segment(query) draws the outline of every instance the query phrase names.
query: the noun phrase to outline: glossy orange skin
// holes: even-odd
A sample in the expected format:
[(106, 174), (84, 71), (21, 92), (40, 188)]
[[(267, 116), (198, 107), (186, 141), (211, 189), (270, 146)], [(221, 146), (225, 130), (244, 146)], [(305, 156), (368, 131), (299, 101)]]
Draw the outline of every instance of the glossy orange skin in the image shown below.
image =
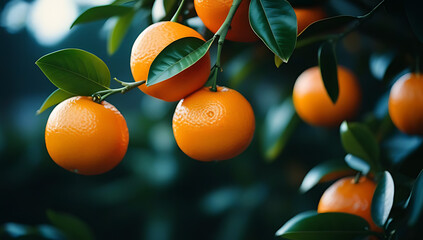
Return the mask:
[(371, 230), (380, 232), (382, 230), (373, 221), (371, 215), (371, 205), (376, 185), (373, 181), (366, 177), (361, 177), (358, 183), (354, 183), (354, 177), (346, 177), (337, 181), (333, 184), (325, 191), (320, 200), (317, 211), (318, 213), (333, 212), (342, 212), (357, 215), (365, 219), (369, 224)]
[(104, 173), (112, 169), (121, 162), (127, 150), (129, 138), (128, 131), (125, 119), (117, 109), (112, 105), (104, 101), (100, 104), (93, 102), (91, 97), (81, 97), (80, 96), (70, 98), (57, 105), (51, 113), (48, 119), (45, 131), (45, 141), (48, 152), (52, 159), (60, 166), (72, 172), (84, 175), (94, 175)]
[[(133, 77), (135, 81), (147, 80), (150, 67), (155, 58), (163, 49), (176, 40), (186, 37), (194, 37), (205, 40), (200, 34), (191, 28), (175, 22), (160, 22), (151, 25), (141, 33), (133, 44), (130, 61), (130, 66)], [(144, 84), (139, 87), (144, 93), (159, 99), (170, 102), (174, 101), (178, 101), (203, 86), (207, 80), (210, 72), (210, 57), (208, 53), (192, 66), (171, 78), (157, 84), (148, 87)]]
[(391, 89), (389, 100), (389, 113), (392, 120), (396, 127), (404, 133), (411, 134), (423, 135), (423, 74), (410, 73), (403, 76), (395, 82)]
[(327, 17), (325, 12), (321, 7), (317, 6), (318, 7), (302, 8), (294, 8), (295, 13), (297, 17), (297, 24), (298, 28), (297, 32), (300, 33), (309, 25), (314, 22), (322, 19)]
[(252, 107), (249, 103), (241, 94), (234, 90), (224, 87), (218, 87), (216, 92), (210, 91), (210, 88), (204, 87), (186, 98), (181, 100), (177, 106), (173, 118), (173, 130), (176, 141), (181, 150), (186, 154), (192, 158), (201, 161), (225, 160), (235, 157), (244, 151), (248, 146), (253, 138), (255, 127), (255, 119)]
[(338, 66), (338, 72), (339, 94), (336, 104), (333, 104), (324, 86), (319, 67), (313, 67), (306, 70), (297, 78), (293, 91), (293, 102), (298, 115), (306, 122), (314, 126), (333, 127), (339, 126), (342, 121), (351, 119), (355, 116), (359, 109), (361, 101), (361, 90), (358, 81), (352, 72), (342, 66)]
[[(232, 5), (233, 0), (194, 0), (194, 4), (197, 14), (208, 29), (214, 33), (216, 33), (219, 29), (225, 20), (227, 16)], [(239, 6), (232, 20), (231, 25), (229, 29), (225, 39), (238, 42), (251, 42), (258, 41), (259, 39), (254, 32), (249, 24), (249, 20), (248, 16), (250, 0), (243, 0)]]

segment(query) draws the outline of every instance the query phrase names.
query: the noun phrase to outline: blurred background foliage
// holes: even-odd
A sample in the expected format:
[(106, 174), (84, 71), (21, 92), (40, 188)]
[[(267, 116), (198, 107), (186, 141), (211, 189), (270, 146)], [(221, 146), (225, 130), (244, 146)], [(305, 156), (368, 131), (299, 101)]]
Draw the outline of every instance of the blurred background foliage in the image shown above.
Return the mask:
[[(292, 125), (290, 135), (275, 152), (269, 154), (269, 144), (280, 139), (266, 133), (278, 128), (280, 123), (293, 114), (292, 109), (284, 107), (290, 96), (296, 77), (304, 70), (317, 64), (317, 44), (296, 49), (288, 64), (283, 64), (278, 70), (274, 65), (274, 57), (262, 43), (244, 44), (226, 41), (223, 53), (223, 73), (219, 78), (219, 84), (238, 89), (251, 103), (255, 111), (257, 126), (254, 139), (247, 151), (232, 160), (208, 163), (198, 162), (187, 157), (177, 147), (172, 134), (171, 119), (176, 103), (169, 103), (154, 99), (137, 90), (121, 95), (112, 96), (107, 100), (118, 108), (126, 119), (130, 133), (130, 143), (127, 154), (121, 164), (110, 172), (99, 176), (81, 176), (66, 171), (54, 164), (46, 152), (43, 134), (49, 111), (38, 116), (34, 115), (44, 100), (55, 88), (33, 63), (42, 55), (63, 48), (80, 48), (95, 54), (105, 61), (114, 77), (127, 81), (132, 81), (129, 65), (129, 59), (132, 43), (141, 31), (164, 14), (151, 13), (154, 1), (146, 1), (142, 10), (137, 13), (119, 49), (111, 56), (107, 50), (107, 39), (116, 19), (85, 24), (69, 29), (70, 24), (85, 10), (96, 5), (110, 4), (109, 0), (2, 0), (0, 4), (0, 27), (2, 83), (0, 107), (0, 209), (1, 239), (41, 239), (40, 235), (47, 239), (108, 239), (135, 239), (156, 240), (179, 239), (213, 239), (226, 240), (273, 239), (276, 230), (290, 218), (299, 212), (316, 208), (320, 196), (330, 183), (325, 183), (302, 195), (297, 191), (306, 172), (319, 163), (331, 159), (342, 161), (345, 154), (340, 141), (339, 130), (312, 127), (302, 122)], [(359, 78), (364, 93), (360, 114), (355, 120), (364, 122), (380, 135), (383, 159), (402, 178), (413, 180), (422, 168), (422, 138), (403, 135), (395, 129), (387, 116), (387, 98), (390, 87), (400, 72), (410, 71), (410, 59), (415, 48), (408, 43), (411, 36), (393, 0), (355, 32), (351, 33), (337, 45), (338, 63), (352, 69)], [(369, 12), (379, 1), (330, 1), (290, 0), (293, 7), (323, 4), (329, 16), (344, 14), (358, 16)], [(212, 36), (202, 25), (198, 18), (190, 18), (187, 22), (208, 38)], [(169, 13), (176, 8), (177, 1), (167, 1)]]

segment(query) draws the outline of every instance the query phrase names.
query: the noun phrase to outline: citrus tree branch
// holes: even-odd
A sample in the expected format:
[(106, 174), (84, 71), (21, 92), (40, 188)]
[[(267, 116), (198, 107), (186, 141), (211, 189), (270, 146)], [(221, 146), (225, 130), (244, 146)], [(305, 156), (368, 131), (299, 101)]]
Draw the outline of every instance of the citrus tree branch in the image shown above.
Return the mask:
[(146, 81), (145, 80), (136, 82), (132, 82), (130, 83), (121, 81), (115, 78), (114, 79), (114, 80), (121, 84), (123, 87), (115, 89), (109, 89), (96, 92), (95, 93), (91, 95), (94, 101), (98, 103), (100, 103), (104, 100), (109, 96), (114, 94), (119, 93), (123, 94), (129, 91), (146, 83)]
[[(216, 32), (214, 37), (218, 37), (218, 42), (217, 57), (215, 66), (220, 72), (221, 70), (221, 54), (224, 42), (231, 23), (234, 16), (238, 8), (242, 1), (243, 0), (234, 0), (227, 16), (225, 20), (217, 32)], [(216, 84), (216, 79), (218, 78), (215, 78), (211, 89), (213, 91), (217, 91)]]
[(357, 23), (353, 25), (345, 31), (340, 34), (336, 37), (336, 40), (342, 39), (343, 38), (350, 33), (356, 30), (360, 25), (371, 17), (376, 11), (378, 9), (382, 6), (385, 1), (386, 0), (383, 0), (377, 4), (371, 11), (364, 15), (358, 17), (359, 21)]

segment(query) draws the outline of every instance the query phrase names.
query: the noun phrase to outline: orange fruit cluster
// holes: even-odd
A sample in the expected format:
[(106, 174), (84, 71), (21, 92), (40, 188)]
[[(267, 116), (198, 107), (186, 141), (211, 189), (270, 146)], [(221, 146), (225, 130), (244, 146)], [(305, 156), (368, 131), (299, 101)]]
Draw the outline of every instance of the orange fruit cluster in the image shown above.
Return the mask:
[[(202, 88), (208, 78), (210, 71), (210, 57), (208, 52), (203, 58), (190, 67), (173, 77), (160, 83), (150, 86), (141, 85), (140, 89), (146, 94), (167, 101), (180, 101), (175, 111), (173, 119), (173, 129), (176, 141), (181, 150), (193, 159), (202, 161), (223, 160), (233, 158), (245, 150), (251, 141), (255, 127), (254, 115), (251, 106), (245, 98), (236, 91), (228, 88), (218, 87), (217, 92), (213, 92), (208, 88)], [(152, 62), (161, 51), (172, 42), (185, 37), (196, 37), (204, 41), (203, 37), (193, 29), (174, 22), (161, 22), (152, 25), (143, 31), (138, 37), (133, 46), (131, 56), (131, 69), (135, 81), (146, 80)]]
[[(255, 125), (254, 113), (250, 104), (241, 94), (234, 90), (222, 87), (218, 87), (216, 92), (203, 87), (210, 73), (210, 57), (208, 52), (204, 57), (188, 68), (171, 78), (151, 86), (141, 85), (140, 90), (149, 95), (167, 101), (180, 101), (175, 111), (173, 122), (173, 127), (176, 140), (182, 151), (192, 158), (202, 161), (223, 160), (235, 157), (247, 148), (251, 141), (254, 133)], [(79, 174), (88, 175), (100, 174), (108, 171), (115, 167), (122, 159), (126, 152), (128, 144), (128, 131), (125, 120), (116, 108), (105, 101), (98, 103), (94, 102), (91, 97), (79, 97), (68, 99), (57, 105), (50, 115), (46, 128), (45, 137), (48, 152), (53, 160), (60, 166), (68, 170)], [(179, 39), (187, 37), (195, 37), (204, 41), (203, 37), (193, 29), (175, 22), (159, 22), (148, 27), (139, 35), (133, 45), (130, 61), (130, 67), (135, 81), (147, 80), (151, 64), (160, 52), (170, 44)]]

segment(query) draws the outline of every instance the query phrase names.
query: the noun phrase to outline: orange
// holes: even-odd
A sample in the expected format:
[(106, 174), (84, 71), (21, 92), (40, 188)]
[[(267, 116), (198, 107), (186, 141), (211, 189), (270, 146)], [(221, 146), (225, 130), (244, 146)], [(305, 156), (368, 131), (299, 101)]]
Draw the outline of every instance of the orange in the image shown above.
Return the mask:
[(237, 91), (224, 87), (217, 87), (217, 92), (210, 91), (210, 88), (204, 87), (186, 98), (181, 100), (177, 106), (173, 118), (173, 130), (176, 141), (181, 150), (186, 154), (192, 158), (201, 161), (224, 160), (232, 158), (243, 152), (248, 146), (253, 138), (255, 127), (255, 117), (251, 106), (247, 100)]
[(391, 89), (389, 100), (389, 113), (392, 120), (396, 127), (403, 132), (409, 134), (417, 134), (422, 135), (423, 133), (423, 74), (411, 73), (403, 76), (395, 82)]
[(126, 152), (129, 138), (128, 131), (125, 119), (117, 109), (112, 105), (104, 101), (101, 104), (93, 102), (91, 97), (84, 97), (78, 96), (67, 99), (56, 106), (51, 113), (48, 119), (45, 134), (45, 141), (48, 152), (52, 159), (60, 166), (72, 172), (84, 175), (94, 175), (104, 173), (110, 170), (120, 163)]
[(294, 8), (295, 13), (297, 17), (297, 24), (298, 28), (297, 32), (300, 33), (309, 25), (314, 22), (320, 20), (324, 18), (326, 18), (326, 14), (324, 10), (321, 7), (317, 6), (318, 7), (300, 8)]
[(326, 190), (323, 194), (318, 205), (317, 213), (332, 212), (340, 212), (352, 214), (362, 217), (369, 223), (371, 230), (376, 231), (382, 231), (373, 221), (371, 215), (371, 205), (374, 192), (376, 188), (376, 185), (373, 181), (366, 177), (361, 177), (357, 183), (355, 183), (354, 177), (346, 177), (337, 181)]
[(319, 67), (312, 67), (303, 72), (296, 80), (293, 91), (293, 102), (298, 115), (306, 122), (312, 125), (328, 127), (336, 127), (344, 120), (348, 120), (354, 117), (358, 110), (361, 102), (361, 90), (358, 81), (352, 72), (342, 66), (338, 66), (338, 72), (339, 94), (335, 105), (331, 100), (324, 86)]
[[(232, 5), (233, 0), (194, 0), (194, 4), (197, 14), (207, 28), (215, 34), (219, 29), (225, 20), (227, 16)], [(242, 42), (253, 42), (259, 39), (254, 32), (251, 27), (249, 23), (249, 10), (250, 0), (243, 0), (239, 6), (233, 18), (227, 34), (225, 39), (233, 41)]]
[[(200, 34), (191, 28), (175, 22), (160, 22), (151, 25), (141, 33), (133, 44), (130, 61), (130, 66), (134, 80), (137, 81), (147, 80), (150, 67), (153, 61), (160, 52), (171, 43), (179, 39), (187, 37), (194, 37), (205, 40)], [(159, 83), (148, 87), (144, 84), (139, 87), (144, 93), (149, 95), (169, 102), (178, 101), (203, 86), (207, 80), (210, 72), (210, 57), (208, 53), (192, 66), (171, 78)]]

